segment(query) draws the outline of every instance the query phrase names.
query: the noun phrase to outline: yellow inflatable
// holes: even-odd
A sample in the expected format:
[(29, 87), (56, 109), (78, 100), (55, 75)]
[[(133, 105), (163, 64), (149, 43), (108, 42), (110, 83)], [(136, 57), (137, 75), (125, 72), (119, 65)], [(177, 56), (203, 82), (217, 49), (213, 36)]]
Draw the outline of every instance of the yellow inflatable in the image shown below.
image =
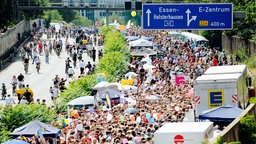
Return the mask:
[(132, 78), (127, 80), (126, 79), (122, 79), (121, 81), (121, 85), (133, 85), (134, 78), (133, 80)]

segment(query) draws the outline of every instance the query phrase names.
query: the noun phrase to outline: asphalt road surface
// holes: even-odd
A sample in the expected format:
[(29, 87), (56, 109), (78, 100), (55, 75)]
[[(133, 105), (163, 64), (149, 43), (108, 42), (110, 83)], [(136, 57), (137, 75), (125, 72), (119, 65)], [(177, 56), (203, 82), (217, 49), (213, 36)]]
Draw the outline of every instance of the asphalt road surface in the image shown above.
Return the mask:
[[(38, 97), (41, 101), (44, 99), (46, 100), (46, 104), (50, 106), (51, 105), (53, 104), (50, 95), (49, 90), (50, 86), (53, 86), (53, 82), (52, 79), (57, 75), (62, 78), (66, 78), (67, 77), (65, 73), (65, 60), (66, 60), (68, 56), (66, 52), (65, 53), (65, 48), (63, 48), (60, 57), (57, 57), (57, 56), (53, 50), (53, 55), (50, 55), (49, 60), (50, 64), (46, 64), (45, 61), (45, 57), (43, 53), (41, 57), (40, 55), (41, 63), (41, 67), (39, 75), (36, 70), (36, 65), (32, 64), (32, 60), (30, 58), (29, 70), (27, 74), (24, 73), (24, 67), (20, 58), (16, 58), (16, 61), (0, 72), (0, 83), (5, 83), (7, 88), (7, 93), (10, 94), (12, 93), (12, 87), (11, 82), (12, 78), (14, 75), (18, 76), (21, 72), (24, 76), (24, 84), (29, 84), (30, 88), (33, 90), (34, 94), (34, 100), (38, 99)], [(92, 63), (93, 63), (91, 58), (85, 53), (83, 53), (83, 59), (87, 65), (88, 60)], [(79, 77), (80, 71), (78, 64), (79, 64), (77, 61), (77, 67), (75, 67), (75, 77)], [(1, 105), (5, 105), (5, 100), (0, 99), (0, 103)], [(18, 100), (16, 96), (12, 96), (17, 104)], [(69, 39), (69, 42), (72, 43), (76, 40), (73, 39)], [(44, 40), (46, 37), (46, 35), (43, 35)], [(100, 47), (96, 46), (96, 50)], [(64, 42), (64, 39), (61, 40)], [(58, 25), (57, 28), (58, 30)]]

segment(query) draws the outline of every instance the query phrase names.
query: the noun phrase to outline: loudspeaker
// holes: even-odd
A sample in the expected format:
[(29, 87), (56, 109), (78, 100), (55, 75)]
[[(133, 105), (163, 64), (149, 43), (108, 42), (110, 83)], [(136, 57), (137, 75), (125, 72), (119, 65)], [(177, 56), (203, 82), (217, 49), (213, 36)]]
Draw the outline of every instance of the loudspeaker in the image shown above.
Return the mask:
[(132, 8), (132, 3), (130, 2), (125, 2), (125, 10), (131, 10)]
[(135, 2), (135, 10), (142, 10), (142, 2)]

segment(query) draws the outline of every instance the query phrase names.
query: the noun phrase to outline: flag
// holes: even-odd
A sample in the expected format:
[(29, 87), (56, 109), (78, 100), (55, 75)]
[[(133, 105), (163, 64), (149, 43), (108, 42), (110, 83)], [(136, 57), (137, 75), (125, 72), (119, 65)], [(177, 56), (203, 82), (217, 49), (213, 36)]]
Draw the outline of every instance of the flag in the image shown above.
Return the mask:
[(111, 101), (110, 96), (108, 92), (106, 92), (105, 95), (106, 101), (110, 109), (111, 109)]
[(39, 135), (38, 141), (39, 143), (42, 139), (42, 142), (44, 142), (43, 131), (45, 129), (42, 128), (37, 131), (38, 137)]
[[(94, 107), (97, 108), (98, 106), (98, 100), (96, 95), (94, 95)], [(97, 94), (98, 96), (98, 93)]]

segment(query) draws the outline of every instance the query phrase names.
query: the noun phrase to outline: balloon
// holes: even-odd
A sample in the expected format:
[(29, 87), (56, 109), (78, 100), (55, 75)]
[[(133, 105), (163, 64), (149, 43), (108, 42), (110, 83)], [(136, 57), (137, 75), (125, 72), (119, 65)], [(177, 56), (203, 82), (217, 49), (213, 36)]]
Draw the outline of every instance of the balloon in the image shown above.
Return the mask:
[(75, 116), (73, 115), (75, 114), (73, 110), (71, 113), (71, 116)]
[(131, 26), (134, 26), (134, 23), (131, 23)]
[(63, 121), (67, 124), (70, 122), (68, 121), (70, 120), (66, 119)]
[(94, 112), (94, 108), (90, 108), (90, 113), (93, 113)]
[(64, 122), (62, 122), (62, 126), (65, 127), (66, 125), (66, 123)]
[(146, 118), (149, 120), (151, 118), (151, 114), (150, 113), (146, 113)]
[(78, 118), (79, 116), (78, 112), (77, 114), (76, 112), (74, 115), (75, 118)]
[(100, 104), (99, 109), (102, 110), (103, 108), (102, 104), (101, 106)]
[(112, 120), (113, 116), (109, 113), (108, 112), (107, 119), (108, 121)]
[(136, 15), (136, 11), (132, 11), (131, 14), (132, 17), (135, 17)]
[(124, 116), (120, 116), (120, 121), (124, 121), (125, 119), (125, 117)]
[(128, 143), (128, 139), (124, 138), (126, 139), (123, 139), (123, 144), (124, 144)]
[(141, 140), (141, 137), (137, 137), (136, 140), (136, 142), (139, 142), (137, 143), (141, 142), (142, 138)]
[(134, 114), (133, 116), (132, 114), (130, 118), (131, 122), (134, 122), (135, 120)]
[(120, 97), (120, 103), (123, 103), (124, 102), (124, 98), (122, 97)]
[(151, 124), (154, 124), (155, 120), (154, 122), (154, 118), (151, 118), (150, 121)]
[(177, 105), (175, 108), (176, 111), (179, 111), (180, 109)]

